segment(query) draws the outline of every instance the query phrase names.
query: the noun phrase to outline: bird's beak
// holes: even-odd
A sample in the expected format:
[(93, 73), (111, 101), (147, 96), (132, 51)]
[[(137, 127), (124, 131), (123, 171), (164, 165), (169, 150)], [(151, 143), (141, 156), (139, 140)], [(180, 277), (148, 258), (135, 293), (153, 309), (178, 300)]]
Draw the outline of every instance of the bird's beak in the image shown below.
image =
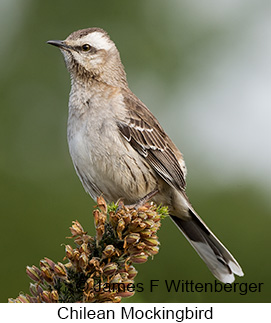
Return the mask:
[(65, 43), (64, 41), (58, 40), (51, 40), (47, 41), (47, 44), (50, 44), (63, 49), (70, 49), (70, 46)]

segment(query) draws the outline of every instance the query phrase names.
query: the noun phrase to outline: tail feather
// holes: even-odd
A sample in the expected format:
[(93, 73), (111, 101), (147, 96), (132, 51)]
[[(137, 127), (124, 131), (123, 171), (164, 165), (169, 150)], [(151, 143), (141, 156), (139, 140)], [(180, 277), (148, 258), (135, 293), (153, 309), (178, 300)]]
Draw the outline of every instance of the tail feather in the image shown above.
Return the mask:
[(183, 220), (175, 216), (171, 216), (172, 219), (196, 251), (206, 264), (209, 269), (217, 279), (224, 283), (231, 283), (235, 280), (234, 274), (239, 276), (243, 276), (243, 272), (241, 268), (237, 262), (227, 249), (223, 245), (215, 236), (209, 229), (205, 224), (193, 210), (189, 210), (189, 214), (191, 215), (191, 220)]

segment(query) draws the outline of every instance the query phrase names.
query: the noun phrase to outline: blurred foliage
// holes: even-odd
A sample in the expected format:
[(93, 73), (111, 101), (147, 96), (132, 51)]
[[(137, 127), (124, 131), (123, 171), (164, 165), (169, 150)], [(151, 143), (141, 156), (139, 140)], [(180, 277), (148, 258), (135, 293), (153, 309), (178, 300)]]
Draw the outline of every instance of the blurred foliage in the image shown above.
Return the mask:
[[(190, 5), (188, 1), (139, 0), (135, 1), (119, 0), (113, 1), (107, 0), (95, 1), (91, 0), (71, 1), (11, 0), (0, 3), (1, 16), (0, 83), (0, 173), (1, 246), (2, 264), (0, 269), (1, 291), (0, 301), (6, 302), (9, 297), (15, 297), (22, 290), (27, 291), (28, 283), (25, 273), (26, 265), (36, 264), (45, 255), (54, 260), (62, 260), (65, 238), (69, 233), (67, 229), (73, 220), (78, 220), (85, 226), (92, 211), (93, 202), (84, 192), (72, 166), (66, 142), (66, 127), (69, 78), (60, 53), (45, 44), (48, 39), (64, 39), (75, 29), (97, 26), (106, 29), (119, 48), (131, 87), (160, 119), (162, 124), (167, 115), (168, 99), (174, 92), (193, 85), (193, 76), (199, 72), (194, 54), (201, 51), (203, 61), (211, 48), (219, 43), (230, 26), (222, 26), (217, 19), (211, 23), (197, 18), (196, 11), (202, 9)], [(270, 302), (270, 268), (271, 262), (268, 251), (270, 245), (271, 207), (256, 186), (248, 178), (225, 185), (213, 180), (211, 172), (188, 181), (189, 195), (194, 206), (213, 230), (239, 261), (245, 273), (244, 278), (238, 278), (238, 282), (264, 282), (263, 292), (242, 296), (235, 293), (190, 293), (165, 293), (161, 287), (151, 293), (146, 290), (130, 299), (134, 302)], [(213, 278), (204, 264), (169, 220), (165, 219), (160, 232), (161, 251), (154, 260), (144, 265), (144, 270), (140, 270), (135, 282), (141, 282), (147, 287), (151, 279), (164, 280), (192, 279), (196, 282), (212, 282)], [(189, 160), (189, 133), (182, 141), (187, 142), (185, 160)], [(253, 11), (253, 6), (247, 4), (245, 15)], [(200, 159), (191, 163), (201, 168)], [(235, 20), (235, 12), (229, 21), (233, 24)], [(180, 137), (183, 132), (180, 124)], [(192, 175), (194, 169), (189, 168)], [(211, 178), (206, 184), (206, 178)]]

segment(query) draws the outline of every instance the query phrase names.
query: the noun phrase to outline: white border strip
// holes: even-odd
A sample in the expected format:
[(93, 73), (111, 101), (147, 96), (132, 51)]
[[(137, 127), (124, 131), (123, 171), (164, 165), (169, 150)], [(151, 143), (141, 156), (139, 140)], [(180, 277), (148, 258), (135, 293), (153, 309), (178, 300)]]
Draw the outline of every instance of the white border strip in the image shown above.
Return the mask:
[(248, 323), (253, 322), (267, 322), (271, 308), (270, 303), (262, 304), (242, 303), (238, 304), (234, 303), (220, 303), (216, 304), (208, 303), (130, 303), (113, 304), (111, 303), (105, 304), (66, 304), (0, 304), (1, 322), (24, 322), (31, 323), (66, 322), (70, 321), (99, 322), (103, 321), (112, 322), (139, 322), (143, 323), (152, 321), (159, 322), (165, 321), (170, 322), (214, 322), (221, 323), (225, 322), (229, 323), (244, 322)]

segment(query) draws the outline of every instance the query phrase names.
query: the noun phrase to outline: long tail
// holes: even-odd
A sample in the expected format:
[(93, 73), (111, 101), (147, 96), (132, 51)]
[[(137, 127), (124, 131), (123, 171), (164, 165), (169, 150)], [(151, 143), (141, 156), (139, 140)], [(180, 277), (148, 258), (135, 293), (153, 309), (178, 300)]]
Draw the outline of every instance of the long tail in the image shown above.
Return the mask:
[(189, 242), (191, 244), (213, 274), (217, 279), (224, 283), (231, 283), (235, 280), (234, 274), (240, 276), (244, 276), (242, 269), (238, 263), (230, 253), (209, 229), (201, 219), (192, 208), (188, 210), (190, 215), (191, 215), (191, 219), (186, 221), (179, 218), (175, 216), (171, 216), (172, 219), (185, 236)]

